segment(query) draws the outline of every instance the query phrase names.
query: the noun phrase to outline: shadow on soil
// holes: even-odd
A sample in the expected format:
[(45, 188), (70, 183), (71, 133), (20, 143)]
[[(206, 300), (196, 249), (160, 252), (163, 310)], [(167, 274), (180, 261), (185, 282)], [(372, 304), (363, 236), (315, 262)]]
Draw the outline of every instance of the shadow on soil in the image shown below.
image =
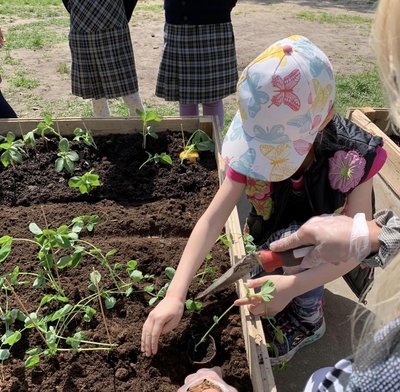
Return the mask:
[[(325, 289), (324, 297), (325, 301), (324, 314), (327, 326), (326, 332), (323, 338), (315, 343), (301, 349), (288, 364), (286, 368), (279, 370), (274, 370), (274, 374), (277, 390), (280, 392), (297, 392), (302, 391), (308, 379), (314, 371), (320, 368), (334, 365), (338, 360), (348, 357), (351, 353), (352, 344), (351, 339), (351, 325), (350, 320), (357, 303), (347, 298), (333, 293)], [(365, 320), (369, 312), (362, 316)]]
[(373, 13), (376, 6), (377, 0), (325, 0), (321, 1), (311, 0), (294, 0), (290, 1), (282, 0), (249, 0), (246, 2), (251, 3), (269, 5), (273, 4), (282, 3), (288, 3), (292, 2), (302, 6), (306, 6), (314, 8), (318, 10), (323, 9), (327, 7), (332, 7), (348, 11), (369, 12)]

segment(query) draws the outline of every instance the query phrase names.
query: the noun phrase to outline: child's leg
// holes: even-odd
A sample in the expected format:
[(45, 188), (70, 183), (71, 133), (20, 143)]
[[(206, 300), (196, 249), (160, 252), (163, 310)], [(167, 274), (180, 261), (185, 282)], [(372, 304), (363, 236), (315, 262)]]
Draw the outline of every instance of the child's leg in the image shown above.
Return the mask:
[(197, 104), (185, 104), (179, 103), (179, 108), (180, 116), (184, 117), (187, 116), (198, 116), (199, 114), (199, 108)]
[(203, 115), (217, 115), (218, 120), (219, 124), (218, 125), (218, 129), (221, 130), (224, 124), (224, 109), (223, 102), (224, 101), (220, 100), (212, 103), (203, 104)]
[(294, 311), (297, 316), (302, 323), (313, 324), (315, 325), (321, 322), (323, 316), (322, 305), (322, 300), (324, 288), (325, 287), (321, 286), (294, 298), (292, 302)]
[(102, 98), (100, 99), (94, 99), (92, 100), (93, 108), (93, 113), (94, 117), (101, 117), (99, 118), (106, 117), (110, 117), (110, 113), (107, 100), (106, 98)]
[(1, 90), (0, 92), (0, 118), (17, 118), (17, 116), (15, 112), (6, 100), (2, 94)]
[(142, 113), (144, 110), (140, 96), (138, 92), (132, 94), (125, 96), (122, 97), (129, 110), (130, 116), (137, 116), (136, 109), (139, 109)]

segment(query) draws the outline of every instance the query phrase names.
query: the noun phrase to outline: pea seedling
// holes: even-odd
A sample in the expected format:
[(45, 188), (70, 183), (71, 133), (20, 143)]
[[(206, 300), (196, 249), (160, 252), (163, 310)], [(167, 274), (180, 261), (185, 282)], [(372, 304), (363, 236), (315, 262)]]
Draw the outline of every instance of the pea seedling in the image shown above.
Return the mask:
[(185, 144), (185, 139), (184, 134), (182, 128), (183, 147), (183, 151), (179, 155), (181, 162), (187, 161), (190, 163), (194, 163), (198, 160), (199, 156), (199, 152), (204, 151), (209, 151), (213, 152), (215, 148), (214, 142), (212, 140), (205, 132), (199, 129), (192, 133), (192, 134)]
[(143, 124), (142, 129), (142, 134), (143, 140), (142, 145), (143, 149), (146, 149), (146, 140), (148, 135), (156, 139), (158, 138), (158, 136), (153, 126), (148, 124), (151, 122), (160, 122), (161, 118), (154, 112), (150, 110), (144, 109), (144, 111), (137, 109), (136, 108), (136, 112), (142, 121)]
[[(274, 283), (270, 281), (267, 281), (262, 285), (260, 294), (251, 293), (249, 288), (245, 284), (246, 296), (248, 298), (261, 298), (264, 302), (268, 302), (274, 297), (270, 294), (276, 289)], [(214, 323), (206, 332), (196, 344), (193, 351), (197, 351), (197, 347), (202, 343), (204, 343), (206, 338), (215, 327), (221, 320), (235, 305), (233, 304), (220, 316), (213, 316)]]
[(10, 165), (14, 166), (14, 163), (20, 164), (23, 160), (23, 156), (26, 154), (23, 148), (25, 143), (20, 139), (16, 140), (16, 136), (12, 132), (8, 132), (6, 137), (0, 135), (0, 150), (4, 150), (0, 157), (0, 159), (4, 167), (6, 167)]
[(160, 154), (156, 153), (153, 155), (146, 151), (147, 155), (148, 153), (148, 158), (139, 168), (139, 170), (147, 164), (151, 162), (153, 162), (157, 164), (159, 163), (166, 166), (172, 166), (172, 161), (171, 156), (164, 152)]
[(90, 172), (87, 172), (81, 176), (75, 176), (71, 178), (68, 182), (68, 186), (71, 188), (78, 188), (81, 194), (88, 194), (93, 188), (101, 185), (100, 181), (99, 180), (99, 176), (96, 174), (92, 173), (92, 171), (88, 171)]
[(93, 147), (97, 149), (97, 146), (90, 131), (87, 129), (84, 130), (80, 128), (76, 128), (73, 133), (75, 137), (74, 136), (73, 140), (80, 141), (82, 140), (85, 145)]
[(70, 174), (74, 171), (75, 167), (75, 163), (79, 160), (78, 154), (74, 151), (70, 150), (69, 146), (69, 142), (66, 138), (62, 138), (59, 142), (59, 150), (57, 154), (58, 157), (55, 163), (55, 170), (58, 172), (62, 172), (63, 170)]

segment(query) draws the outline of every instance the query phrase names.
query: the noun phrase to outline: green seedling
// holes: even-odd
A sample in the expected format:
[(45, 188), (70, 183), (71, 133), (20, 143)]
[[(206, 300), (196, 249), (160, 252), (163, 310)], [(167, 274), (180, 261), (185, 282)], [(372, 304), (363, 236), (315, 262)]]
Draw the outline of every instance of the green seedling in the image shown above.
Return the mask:
[(203, 309), (203, 305), (201, 302), (190, 299), (189, 299), (185, 301), (185, 306), (188, 311), (193, 311), (191, 312), (199, 311)]
[(80, 176), (75, 176), (71, 178), (68, 182), (68, 186), (71, 188), (78, 188), (81, 194), (88, 194), (93, 188), (101, 185), (101, 184), (99, 180), (99, 176), (96, 174), (92, 173), (92, 171), (90, 171)]
[(186, 144), (184, 134), (182, 128), (183, 147), (183, 151), (179, 155), (181, 162), (188, 161), (191, 163), (195, 163), (199, 157), (199, 152), (206, 151), (210, 151), (214, 153), (215, 145), (212, 139), (203, 131), (199, 129), (192, 133)]
[[(141, 271), (137, 269), (138, 261), (136, 260), (129, 260), (126, 267), (126, 271), (129, 277), (130, 277), (134, 284), (138, 284), (138, 283), (154, 277), (154, 275), (145, 274)], [(154, 290), (154, 285), (150, 284), (151, 285), (146, 285), (143, 289), (143, 291), (149, 294), (152, 294)], [(129, 284), (126, 289), (125, 293), (127, 297), (132, 294), (134, 290), (133, 285)], [(118, 269), (123, 268), (118, 263), (114, 265), (114, 269)]]
[[(52, 118), (50, 115), (45, 115), (43, 121), (39, 122), (36, 128), (32, 131), (30, 131), (34, 134), (32, 135), (37, 134), (41, 137), (47, 140), (46, 135), (54, 135), (58, 137), (59, 139), (63, 139), (60, 133), (54, 129), (53, 125), (54, 125)], [(32, 139), (31, 137), (27, 137), (27, 138)]]
[(75, 162), (79, 161), (79, 155), (74, 151), (70, 150), (69, 146), (69, 142), (66, 138), (62, 138), (59, 142), (59, 147), (57, 155), (58, 157), (55, 163), (55, 170), (60, 173), (60, 172), (65, 171), (70, 174), (74, 171), (75, 167)]
[(12, 132), (8, 132), (6, 137), (0, 135), (0, 151), (4, 150), (0, 157), (0, 159), (4, 167), (6, 167), (10, 165), (14, 166), (14, 163), (20, 164), (23, 160), (23, 158), (26, 154), (23, 148), (24, 146), (23, 140), (19, 139), (16, 139), (16, 137)]
[(243, 240), (246, 254), (248, 254), (257, 250), (257, 246), (254, 243), (254, 237), (249, 234), (244, 234), (242, 238)]
[(81, 141), (88, 146), (93, 147), (97, 150), (97, 146), (90, 131), (87, 129), (84, 130), (80, 128), (76, 128), (73, 133), (75, 137), (72, 140)]
[(153, 162), (156, 164), (161, 164), (167, 166), (172, 166), (172, 157), (164, 152), (160, 154), (156, 153), (153, 155), (146, 151), (148, 155), (148, 159), (139, 167), (139, 170), (147, 164), (151, 162)]
[(211, 263), (212, 258), (212, 254), (208, 253), (205, 258), (205, 264), (202, 270), (195, 275), (194, 279), (198, 277), (199, 277), (198, 286), (204, 286), (206, 283), (205, 277), (206, 275), (210, 275), (212, 280), (215, 275), (217, 270), (216, 266), (209, 266), (210, 261)]
[(153, 126), (148, 124), (151, 122), (160, 122), (161, 118), (154, 112), (150, 110), (144, 109), (144, 111), (137, 109), (136, 108), (136, 112), (142, 121), (143, 125), (142, 128), (142, 134), (143, 140), (142, 145), (143, 149), (146, 149), (146, 142), (147, 136), (150, 136), (156, 139), (158, 138), (158, 136)]
[(228, 234), (223, 234), (218, 237), (216, 242), (220, 242), (227, 247), (230, 248), (233, 246), (233, 240), (231, 234), (227, 233)]
[[(267, 281), (262, 285), (260, 294), (251, 293), (249, 288), (245, 284), (246, 296), (248, 298), (261, 298), (264, 302), (268, 302), (274, 297), (270, 294), (276, 289), (274, 283), (270, 281)], [(215, 327), (221, 320), (235, 305), (233, 304), (220, 316), (213, 316), (214, 323), (201, 338), (195, 345), (194, 350), (197, 351), (197, 347), (201, 344), (204, 343), (206, 338)]]
[(152, 297), (149, 301), (149, 305), (152, 306), (159, 300), (165, 297), (167, 291), (170, 284), (170, 282), (173, 278), (175, 274), (175, 269), (171, 267), (167, 267), (165, 270), (165, 273), (167, 277), (170, 281), (164, 284), (164, 285), (157, 293), (149, 292), (148, 292)]

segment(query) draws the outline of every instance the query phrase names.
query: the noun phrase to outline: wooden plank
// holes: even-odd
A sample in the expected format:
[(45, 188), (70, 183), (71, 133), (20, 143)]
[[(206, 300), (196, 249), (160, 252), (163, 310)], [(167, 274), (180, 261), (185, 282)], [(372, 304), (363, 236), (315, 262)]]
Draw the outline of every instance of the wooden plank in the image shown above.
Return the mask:
[(384, 141), (384, 147), (388, 155), (387, 160), (385, 164), (380, 171), (380, 174), (389, 187), (393, 190), (396, 195), (400, 195), (400, 148), (380, 129), (360, 110), (357, 109), (349, 112), (349, 119), (362, 128), (375, 135), (382, 137)]
[[(138, 117), (116, 117), (112, 118), (70, 118), (54, 119), (54, 128), (59, 131), (62, 135), (72, 135), (75, 128), (88, 128), (97, 136), (112, 134), (141, 132), (143, 123)], [(213, 130), (218, 128), (215, 125), (215, 116), (195, 116), (193, 117), (163, 117), (161, 122), (152, 122), (151, 125), (153, 125), (156, 131), (163, 131), (167, 129), (175, 131), (179, 131), (183, 129), (188, 132), (201, 129), (211, 137)], [(0, 119), (0, 135), (5, 135), (9, 130), (17, 135), (21, 135), (33, 130), (42, 119), (41, 118), (31, 119)]]
[[(240, 312), (243, 329), (244, 338), (251, 379), (254, 392), (276, 392), (276, 388), (268, 353), (264, 332), (260, 317), (251, 315), (247, 307), (241, 307)], [(234, 265), (245, 255), (245, 251), (237, 209), (235, 208), (228, 219), (225, 228), (227, 233), (231, 235), (233, 244), (230, 252), (231, 264)], [(226, 166), (220, 154), (222, 147), (221, 134), (215, 133), (214, 140), (216, 144), (216, 157), (220, 183), (225, 179)], [(245, 296), (246, 292), (244, 286), (244, 282), (241, 278), (236, 285), (238, 296)]]

